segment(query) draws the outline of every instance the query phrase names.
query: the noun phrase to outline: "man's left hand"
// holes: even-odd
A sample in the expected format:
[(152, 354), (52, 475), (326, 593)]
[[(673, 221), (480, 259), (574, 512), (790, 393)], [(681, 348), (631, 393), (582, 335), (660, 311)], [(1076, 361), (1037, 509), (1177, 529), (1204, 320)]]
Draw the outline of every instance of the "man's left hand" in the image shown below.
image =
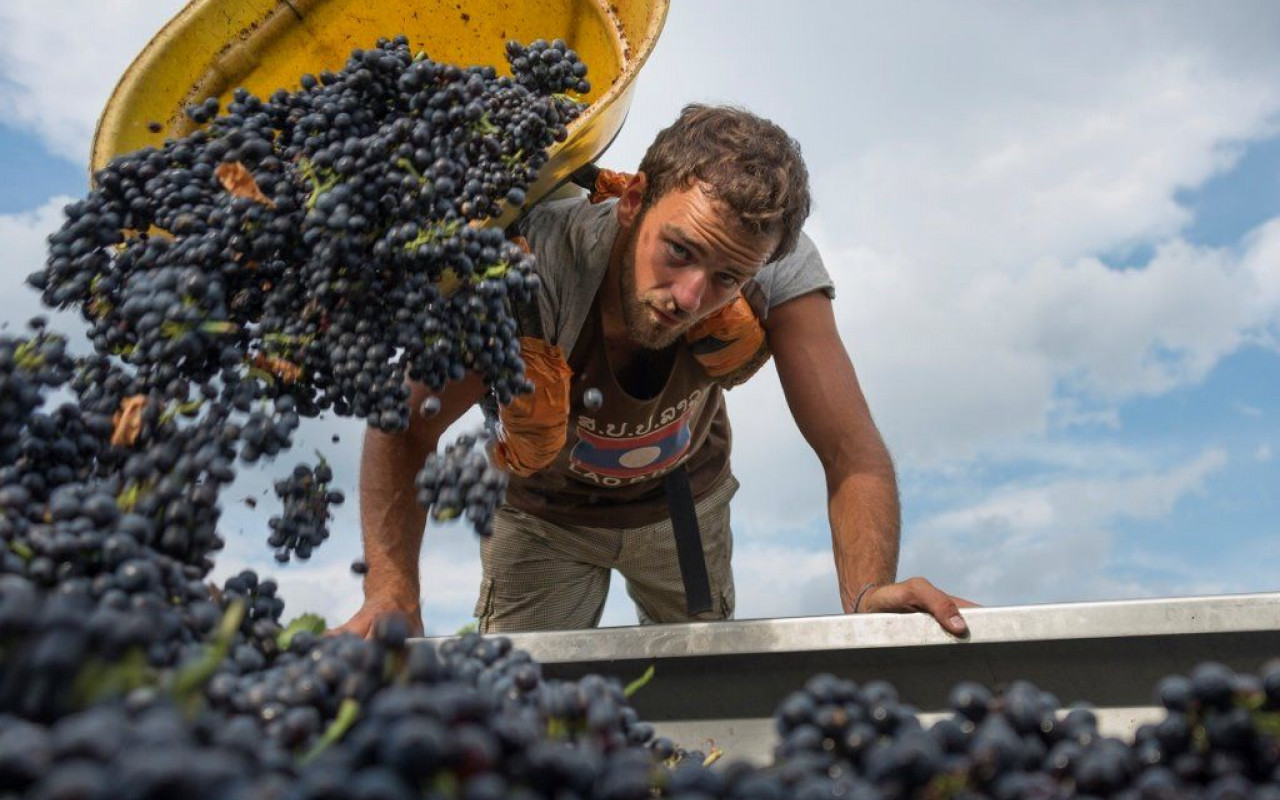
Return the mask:
[(977, 607), (975, 603), (946, 593), (924, 578), (914, 577), (897, 583), (872, 587), (864, 593), (857, 609), (857, 613), (905, 613), (922, 612), (932, 615), (945, 630), (957, 636), (968, 636), (968, 627), (959, 609)]

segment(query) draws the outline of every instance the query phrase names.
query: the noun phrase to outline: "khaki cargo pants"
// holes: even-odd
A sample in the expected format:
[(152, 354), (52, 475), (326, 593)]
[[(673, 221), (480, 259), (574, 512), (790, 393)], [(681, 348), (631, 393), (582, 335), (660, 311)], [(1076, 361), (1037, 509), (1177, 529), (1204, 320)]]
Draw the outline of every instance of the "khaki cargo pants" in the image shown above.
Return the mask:
[(579, 629), (598, 627), (609, 590), (611, 571), (617, 569), (626, 580), (627, 592), (636, 605), (638, 618), (642, 624), (732, 619), (734, 607), (734, 586), (730, 565), (732, 550), (729, 503), (739, 484), (731, 475), (695, 505), (713, 600), (713, 611), (689, 616), (670, 520), (635, 528), (617, 528), (558, 525), (504, 505), (496, 512), (492, 534), (481, 543), (483, 576), (475, 613), (481, 633)]

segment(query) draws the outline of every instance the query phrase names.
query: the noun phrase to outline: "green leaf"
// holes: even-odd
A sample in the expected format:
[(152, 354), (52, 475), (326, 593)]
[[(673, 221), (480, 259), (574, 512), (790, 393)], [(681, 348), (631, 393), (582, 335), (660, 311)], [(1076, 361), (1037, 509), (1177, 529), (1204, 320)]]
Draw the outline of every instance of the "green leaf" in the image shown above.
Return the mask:
[(478, 630), (478, 621), (473, 619), (472, 621), (462, 626), (457, 630), (455, 635), (460, 636), (468, 633), (477, 632)]
[(295, 636), (300, 632), (308, 632), (318, 636), (323, 634), (327, 628), (324, 618), (315, 614), (302, 614), (291, 621), (277, 637), (277, 644), (281, 650), (287, 650)]
[(652, 679), (655, 673), (655, 667), (651, 664), (642, 675), (627, 685), (624, 690), (624, 696), (628, 698), (632, 697), (638, 691), (646, 686)]

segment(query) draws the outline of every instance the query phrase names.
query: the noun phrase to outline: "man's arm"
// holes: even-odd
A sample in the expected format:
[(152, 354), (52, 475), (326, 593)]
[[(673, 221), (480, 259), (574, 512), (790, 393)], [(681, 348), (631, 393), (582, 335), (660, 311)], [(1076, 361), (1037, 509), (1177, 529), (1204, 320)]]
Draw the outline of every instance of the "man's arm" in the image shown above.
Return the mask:
[(850, 360), (837, 329), (830, 299), (821, 292), (810, 292), (771, 309), (764, 326), (787, 402), (800, 430), (822, 463), (827, 483), (829, 517), (841, 599), (845, 612), (860, 611), (924, 611), (933, 615), (948, 631), (960, 635), (967, 630), (957, 606), (972, 604), (946, 594), (920, 577), (896, 583), (900, 522), (898, 493), (892, 460), (873, 421)]
[(472, 373), (458, 383), (448, 385), (438, 396), (441, 402), (440, 411), (429, 418), (421, 413), (422, 402), (432, 394), (425, 386), (411, 382), (409, 429), (391, 435), (369, 427), (364, 436), (359, 479), (360, 513), (367, 573), (363, 581), (365, 598), (362, 608), (336, 632), (352, 632), (367, 637), (377, 618), (389, 613), (405, 613), (415, 634), (423, 631), (420, 602), (419, 559), (427, 511), (417, 502), (415, 479), (428, 454), (436, 450), (441, 434), (481, 398), (485, 388), (479, 375)]

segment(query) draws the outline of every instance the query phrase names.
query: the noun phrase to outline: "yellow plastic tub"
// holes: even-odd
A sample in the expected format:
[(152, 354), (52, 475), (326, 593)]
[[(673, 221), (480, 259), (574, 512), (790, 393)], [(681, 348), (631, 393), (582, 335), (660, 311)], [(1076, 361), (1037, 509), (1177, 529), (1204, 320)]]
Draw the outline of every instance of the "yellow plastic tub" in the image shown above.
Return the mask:
[[(192, 128), (182, 109), (211, 95), (226, 99), (239, 86), (264, 97), (279, 88), (296, 89), (301, 74), (340, 69), (352, 49), (372, 46), (378, 38), (407, 34), (412, 47), (441, 62), (505, 66), (504, 46), (507, 40), (564, 39), (587, 62), (592, 90), (586, 98), (591, 107), (571, 126), (569, 139), (555, 148), (537, 183), (526, 194), (530, 204), (566, 179), (576, 168), (600, 156), (619, 130), (629, 108), (634, 78), (652, 50), (665, 21), (669, 0), (193, 0), (154, 37), (121, 78), (98, 123), (90, 163), (95, 171), (116, 155), (163, 142), (166, 137), (185, 134)], [(507, 219), (519, 211), (510, 208)]]

